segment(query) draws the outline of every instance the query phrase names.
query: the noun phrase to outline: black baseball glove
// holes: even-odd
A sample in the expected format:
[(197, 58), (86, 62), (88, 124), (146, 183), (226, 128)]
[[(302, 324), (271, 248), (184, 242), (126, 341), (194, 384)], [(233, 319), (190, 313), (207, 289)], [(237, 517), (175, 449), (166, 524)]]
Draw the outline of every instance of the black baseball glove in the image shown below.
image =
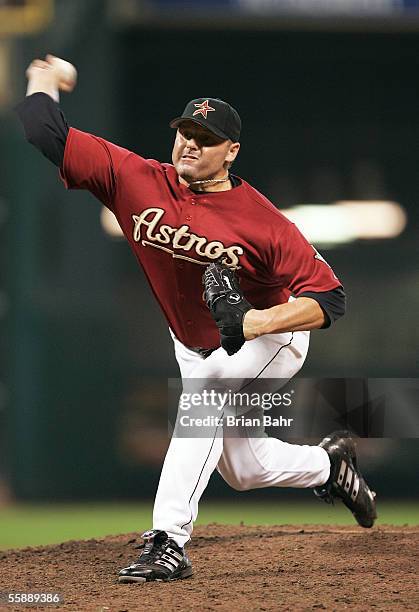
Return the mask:
[(233, 355), (241, 348), (245, 341), (243, 333), (243, 319), (245, 314), (253, 307), (244, 297), (235, 274), (233, 270), (229, 269), (226, 265), (218, 263), (212, 263), (206, 268), (203, 278), (203, 283), (205, 287), (204, 297), (207, 305), (220, 331), (221, 345), (229, 355)]

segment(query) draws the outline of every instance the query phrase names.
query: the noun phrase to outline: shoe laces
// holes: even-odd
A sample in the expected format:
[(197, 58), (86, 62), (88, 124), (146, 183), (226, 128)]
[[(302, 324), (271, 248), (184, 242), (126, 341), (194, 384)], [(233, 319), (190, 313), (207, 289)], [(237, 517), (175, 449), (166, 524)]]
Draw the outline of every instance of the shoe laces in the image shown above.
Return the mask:
[(158, 559), (165, 549), (166, 545), (168, 541), (167, 539), (159, 541), (154, 537), (146, 540), (143, 544), (136, 546), (137, 549), (143, 549), (143, 550), (138, 559), (140, 563), (145, 562), (152, 562)]

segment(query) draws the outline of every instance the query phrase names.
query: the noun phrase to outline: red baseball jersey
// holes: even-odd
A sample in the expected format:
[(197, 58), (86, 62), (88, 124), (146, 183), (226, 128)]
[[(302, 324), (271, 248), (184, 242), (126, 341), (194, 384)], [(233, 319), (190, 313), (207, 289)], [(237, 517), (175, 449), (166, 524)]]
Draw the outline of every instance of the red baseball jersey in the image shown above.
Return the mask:
[(261, 309), (287, 302), (291, 294), (297, 296), (305, 291), (324, 292), (342, 285), (329, 266), (306, 240), (295, 226), (281, 214), (269, 200), (243, 180), (239, 186), (227, 191), (197, 193), (179, 183), (175, 168), (169, 164), (147, 159), (96, 136), (71, 128), (67, 139), (61, 176), (67, 188), (87, 189), (114, 213), (144, 272), (171, 328), (180, 341), (190, 347), (212, 348), (219, 346), (219, 332), (203, 299), (202, 275), (206, 265), (216, 260), (236, 268), (246, 299), (257, 308)]

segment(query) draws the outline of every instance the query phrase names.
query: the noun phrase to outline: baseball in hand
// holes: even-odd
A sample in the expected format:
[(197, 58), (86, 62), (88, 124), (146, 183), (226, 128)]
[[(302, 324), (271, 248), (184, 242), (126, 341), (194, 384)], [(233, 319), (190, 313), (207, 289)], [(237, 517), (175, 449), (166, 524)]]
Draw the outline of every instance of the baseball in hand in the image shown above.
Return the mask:
[(75, 67), (69, 62), (65, 60), (52, 55), (47, 55), (46, 60), (56, 71), (58, 78), (58, 87), (61, 91), (70, 92), (74, 89), (77, 81), (77, 71)]

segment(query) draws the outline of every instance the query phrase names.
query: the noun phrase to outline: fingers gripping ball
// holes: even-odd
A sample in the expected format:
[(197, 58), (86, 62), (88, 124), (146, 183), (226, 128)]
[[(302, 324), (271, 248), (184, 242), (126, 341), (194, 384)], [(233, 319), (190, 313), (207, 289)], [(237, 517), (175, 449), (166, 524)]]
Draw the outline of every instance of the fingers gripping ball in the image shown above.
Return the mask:
[(52, 55), (47, 55), (46, 58), (47, 62), (53, 67), (57, 74), (58, 80), (58, 88), (62, 91), (71, 92), (74, 88), (77, 82), (77, 71), (73, 64), (65, 60)]
[(243, 333), (243, 320), (244, 316), (253, 306), (245, 299), (234, 271), (223, 264), (213, 263), (207, 267), (203, 276), (203, 283), (205, 287), (204, 295), (206, 303), (220, 331), (221, 345), (229, 355), (233, 355), (241, 348), (245, 341)]

